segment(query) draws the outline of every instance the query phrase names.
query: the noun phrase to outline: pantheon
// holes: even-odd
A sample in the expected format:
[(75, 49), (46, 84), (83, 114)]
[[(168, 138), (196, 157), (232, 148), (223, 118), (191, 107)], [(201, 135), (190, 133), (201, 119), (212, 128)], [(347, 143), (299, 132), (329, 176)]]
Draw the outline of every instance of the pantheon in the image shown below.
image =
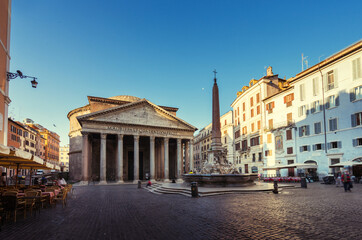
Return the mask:
[(70, 144), (69, 157), (70, 179), (84, 183), (91, 181), (98, 181), (103, 184), (111, 182), (136, 182), (140, 180), (145, 180), (147, 176), (152, 180), (168, 181), (172, 180), (181, 181), (181, 175), (193, 168), (193, 161), (189, 161), (193, 151), (192, 140), (196, 128), (176, 116), (178, 108), (156, 105), (147, 100), (131, 96), (119, 96), (107, 98), (87, 96), (89, 104), (71, 111), (67, 115), (70, 122)]

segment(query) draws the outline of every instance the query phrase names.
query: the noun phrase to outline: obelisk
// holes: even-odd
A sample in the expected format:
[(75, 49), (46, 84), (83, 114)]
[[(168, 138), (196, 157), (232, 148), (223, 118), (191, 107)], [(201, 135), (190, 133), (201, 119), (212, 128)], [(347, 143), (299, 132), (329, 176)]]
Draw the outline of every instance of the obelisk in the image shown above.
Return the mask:
[(214, 81), (212, 99), (212, 139), (211, 148), (208, 155), (208, 162), (212, 163), (214, 159), (214, 156), (219, 155), (214, 153), (216, 153), (222, 151), (221, 136), (220, 123), (220, 119), (219, 98), (219, 92), (217, 82), (216, 74), (216, 70), (214, 70)]

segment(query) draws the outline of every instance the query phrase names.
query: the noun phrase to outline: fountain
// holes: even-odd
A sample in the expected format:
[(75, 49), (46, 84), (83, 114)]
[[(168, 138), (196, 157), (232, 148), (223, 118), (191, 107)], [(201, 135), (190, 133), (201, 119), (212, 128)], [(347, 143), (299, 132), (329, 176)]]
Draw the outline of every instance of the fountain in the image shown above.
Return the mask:
[(256, 174), (240, 174), (238, 170), (233, 163), (228, 162), (226, 156), (228, 150), (223, 148), (221, 142), (220, 118), (219, 103), (219, 96), (216, 75), (216, 69), (214, 72), (215, 76), (214, 78), (213, 95), (212, 104), (213, 102), (212, 113), (212, 139), (211, 148), (208, 152), (208, 159), (202, 163), (202, 169), (200, 173), (184, 174), (183, 179), (188, 186), (192, 182), (197, 182), (200, 187), (234, 187), (255, 185), (254, 181), (259, 176)]

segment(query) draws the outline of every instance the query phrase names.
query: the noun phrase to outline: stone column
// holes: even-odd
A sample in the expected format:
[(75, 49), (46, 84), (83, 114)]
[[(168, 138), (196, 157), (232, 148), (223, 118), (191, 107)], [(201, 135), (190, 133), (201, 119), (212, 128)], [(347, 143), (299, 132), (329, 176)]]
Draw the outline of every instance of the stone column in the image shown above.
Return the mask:
[(104, 184), (108, 183), (106, 181), (106, 146), (107, 134), (101, 134), (101, 138), (100, 155), (100, 184)]
[(155, 136), (150, 136), (150, 179), (151, 181), (155, 181)]
[(164, 181), (167, 182), (169, 181), (169, 138), (164, 138)]
[(189, 160), (189, 143), (187, 140), (185, 143), (185, 168), (186, 174), (188, 174), (190, 170), (189, 165), (190, 161)]
[(82, 184), (87, 184), (89, 180), (89, 141), (89, 133), (85, 132), (82, 132)]
[(134, 181), (132, 182), (137, 183), (139, 179), (139, 135), (135, 135), (133, 136), (134, 138)]
[(193, 140), (190, 140), (189, 143), (189, 161), (190, 171), (194, 172), (194, 164), (193, 149)]
[(117, 175), (118, 183), (122, 183), (124, 182), (123, 179), (123, 136), (122, 134), (118, 134), (117, 156)]
[(176, 173), (177, 181), (179, 182), (183, 180), (181, 178), (182, 174), (182, 154), (181, 152), (182, 148), (181, 139), (177, 139), (177, 175)]

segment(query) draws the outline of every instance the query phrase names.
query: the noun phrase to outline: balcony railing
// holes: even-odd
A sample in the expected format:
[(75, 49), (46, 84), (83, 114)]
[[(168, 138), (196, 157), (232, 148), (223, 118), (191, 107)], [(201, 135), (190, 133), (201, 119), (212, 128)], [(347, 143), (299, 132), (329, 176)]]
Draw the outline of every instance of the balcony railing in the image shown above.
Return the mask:
[(293, 120), (288, 120), (290, 121), (285, 121), (273, 124), (273, 126), (266, 127), (264, 130), (267, 132), (270, 131), (272, 131), (284, 128), (293, 127), (295, 126), (295, 121)]

